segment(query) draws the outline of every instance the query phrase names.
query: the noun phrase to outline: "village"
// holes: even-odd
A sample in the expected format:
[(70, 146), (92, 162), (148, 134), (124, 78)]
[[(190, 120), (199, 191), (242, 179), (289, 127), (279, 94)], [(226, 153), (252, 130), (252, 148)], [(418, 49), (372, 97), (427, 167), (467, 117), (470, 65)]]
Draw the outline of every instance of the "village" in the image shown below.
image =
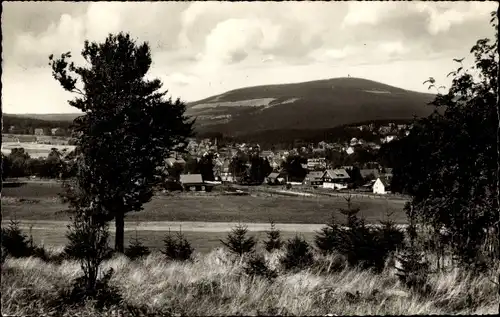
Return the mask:
[[(288, 150), (261, 150), (259, 144), (237, 144), (218, 146), (216, 140), (204, 139), (198, 143), (194, 140), (190, 141), (187, 147), (187, 154), (174, 152), (166, 159), (164, 172), (168, 176), (166, 181), (170, 183), (177, 183), (181, 185), (180, 189), (187, 191), (193, 190), (198, 191), (210, 190), (215, 186), (223, 184), (232, 184), (249, 185), (245, 180), (245, 176), (250, 173), (251, 165), (249, 161), (245, 161), (246, 171), (239, 173), (235, 170), (231, 163), (237, 156), (257, 156), (270, 164), (270, 171), (266, 174), (262, 182), (252, 182), (252, 185), (281, 186), (290, 189), (291, 187), (310, 188), (316, 189), (320, 188), (335, 191), (347, 191), (370, 192), (383, 195), (391, 193), (390, 188), (392, 177), (392, 168), (382, 165), (376, 161), (357, 161), (350, 165), (340, 165), (336, 162), (323, 156), (327, 151), (333, 151), (348, 158), (357, 151), (370, 151), (374, 153), (381, 147), (375, 142), (369, 143), (353, 138), (346, 144), (320, 142), (316, 145), (311, 144), (307, 147), (295, 148)], [(212, 158), (213, 174), (208, 176), (193, 172), (186, 166), (188, 160), (193, 160), (199, 161), (206, 157)], [(302, 169), (290, 177), (290, 170), (286, 168), (284, 163), (293, 159), (301, 160), (300, 166), (296, 165), (295, 169)], [(382, 139), (381, 144), (394, 140), (397, 136), (390, 135)], [(175, 173), (176, 169), (183, 173)]]

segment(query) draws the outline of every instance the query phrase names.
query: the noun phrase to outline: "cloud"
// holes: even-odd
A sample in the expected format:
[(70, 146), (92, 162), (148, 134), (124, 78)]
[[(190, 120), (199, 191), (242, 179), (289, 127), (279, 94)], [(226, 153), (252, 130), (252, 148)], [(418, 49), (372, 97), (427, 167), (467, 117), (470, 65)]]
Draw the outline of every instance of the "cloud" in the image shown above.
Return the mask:
[(193, 83), (193, 82), (197, 80), (197, 77), (180, 73), (173, 73), (167, 77), (167, 80), (172, 83), (175, 84), (182, 86), (188, 85)]
[(485, 2), (481, 3), (477, 2), (467, 2), (459, 1), (461, 2), (449, 3), (442, 3), (439, 5), (431, 5), (428, 3), (420, 2), (416, 3), (415, 7), (416, 11), (427, 13), (429, 21), (427, 29), (430, 34), (435, 35), (448, 31), (452, 26), (459, 25), (466, 21), (480, 19), (496, 9), (493, 2)]
[[(442, 61), (467, 56), (470, 48), (478, 38), (494, 36), (489, 23), (489, 12), (496, 9), (493, 2), (214, 2), (99, 2), (81, 3), (59, 2), (44, 3), (30, 2), (6, 2), (2, 16), (3, 54), (2, 97), (7, 111), (15, 111), (38, 104), (36, 109), (71, 110), (66, 104), (68, 97), (51, 77), (51, 72), (47, 65), (49, 55), (72, 51), (76, 63), (83, 63), (80, 53), (85, 39), (101, 42), (109, 33), (128, 32), (139, 42), (149, 41), (152, 51), (153, 61), (149, 76), (160, 78), (172, 94), (192, 101), (235, 88), (253, 85), (318, 79), (345, 75), (367, 77), (370, 65), (387, 65), (387, 74), (380, 72), (381, 66), (374, 73), (381, 78), (396, 82), (396, 76), (402, 76), (397, 82), (406, 87), (420, 87), (424, 79), (404, 74), (415, 73), (421, 74), (445, 67)], [(397, 62), (402, 71), (391, 66)], [(451, 69), (442, 70), (447, 74)]]

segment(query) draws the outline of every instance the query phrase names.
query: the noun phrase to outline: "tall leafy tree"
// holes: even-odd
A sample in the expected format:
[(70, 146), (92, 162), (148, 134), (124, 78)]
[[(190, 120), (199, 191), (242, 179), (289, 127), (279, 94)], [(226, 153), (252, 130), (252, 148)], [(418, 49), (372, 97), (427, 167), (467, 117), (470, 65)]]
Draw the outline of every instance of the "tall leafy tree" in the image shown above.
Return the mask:
[(249, 171), (249, 176), (251, 181), (256, 182), (260, 184), (264, 181), (265, 177), (271, 173), (272, 172), (272, 168), (268, 160), (264, 158), (259, 157), (259, 155), (253, 155), (250, 159), (250, 163), (251, 165)]
[(247, 164), (246, 166), (247, 161), (245, 160), (245, 156), (238, 154), (238, 155), (234, 156), (231, 161), (229, 165), (229, 170), (232, 175), (237, 178), (241, 178), (245, 176), (247, 171)]
[[(485, 241), (489, 229), (493, 228), (498, 217), (497, 186), (497, 159), (496, 138), (498, 126), (496, 105), (498, 90), (498, 35), (493, 43), (490, 39), (480, 39), (471, 49), (476, 64), (467, 71), (462, 64), (462, 60), (455, 60), (460, 66), (448, 75), (454, 77), (448, 93), (444, 94), (439, 93), (431, 104), (436, 107), (436, 111), (428, 117), (416, 121), (409, 136), (396, 144), (397, 155), (404, 163), (398, 164), (394, 175), (399, 189), (407, 192), (413, 196), (412, 202), (422, 221), (437, 228), (446, 227), (451, 233), (450, 243), (456, 255), (464, 265), (474, 264), (479, 255), (480, 247)], [(429, 78), (430, 88), (435, 87), (435, 79)], [(497, 28), (497, 21), (493, 15), (492, 24)]]
[(28, 164), (30, 159), (30, 155), (26, 152), (24, 148), (14, 148), (9, 155), (9, 159), (11, 164), (10, 167), (10, 177), (22, 177), (27, 175), (28, 169)]
[(215, 180), (214, 173), (214, 155), (209, 153), (205, 155), (199, 160), (198, 165), (200, 173), (201, 174), (204, 181), (213, 181)]
[(152, 61), (150, 48), (147, 43), (137, 44), (128, 34), (120, 33), (116, 35), (110, 34), (103, 43), (85, 41), (81, 54), (88, 64), (87, 66), (77, 66), (68, 60), (72, 57), (70, 52), (62, 54), (60, 58), (54, 59), (53, 55), (49, 56), (53, 76), (65, 90), (78, 95), (68, 103), (85, 114), (74, 120), (74, 136), (82, 161), (78, 179), (80, 185), (94, 201), (98, 202), (105, 212), (109, 220), (114, 219), (116, 227), (115, 250), (123, 253), (124, 235), (124, 219), (127, 212), (141, 210), (144, 203), (150, 200), (153, 194), (153, 185), (161, 179), (159, 169), (168, 153), (173, 150), (181, 150), (193, 132), (192, 123), (185, 115), (185, 104), (178, 99), (174, 101), (166, 96), (167, 91), (161, 91), (162, 85), (160, 79), (148, 80), (145, 77), (151, 66)]
[(306, 163), (307, 163), (307, 159), (303, 157), (299, 156), (294, 156), (292, 155), (287, 157), (285, 161), (283, 162), (283, 166), (284, 170), (288, 173), (290, 182), (291, 181), (299, 181), (299, 182), (303, 181), (303, 180), (307, 174), (307, 170), (301, 166)]

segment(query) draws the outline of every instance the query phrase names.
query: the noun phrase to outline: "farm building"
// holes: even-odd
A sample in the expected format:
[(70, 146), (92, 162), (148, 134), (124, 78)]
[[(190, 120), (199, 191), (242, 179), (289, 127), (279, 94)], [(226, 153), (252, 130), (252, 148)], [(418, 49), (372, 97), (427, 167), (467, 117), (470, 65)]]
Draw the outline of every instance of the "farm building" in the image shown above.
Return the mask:
[(174, 163), (175, 165), (176, 163), (182, 165), (183, 167), (186, 163), (184, 159), (180, 158), (177, 159), (177, 158), (170, 157), (166, 159), (165, 162), (168, 167), (173, 167)]
[(261, 152), (261, 157), (266, 158), (270, 158), (274, 157), (274, 153), (272, 151), (266, 150)]
[(326, 159), (324, 158), (312, 158), (307, 160), (307, 169), (310, 170), (315, 170), (322, 169), (326, 168)]
[(304, 180), (304, 184), (307, 185), (313, 185), (311, 186), (322, 185), (323, 183), (323, 178), (322, 180), (323, 172), (319, 171), (313, 171), (309, 173), (306, 176)]
[(345, 169), (329, 169), (324, 172), (322, 176), (323, 184), (323, 188), (339, 189), (343, 189), (347, 188), (347, 183), (348, 183), (350, 179), (349, 175)]
[(390, 183), (386, 177), (378, 177), (374, 184), (373, 185), (373, 193), (376, 194), (385, 194), (390, 192)]
[(286, 182), (286, 177), (283, 173), (273, 172), (266, 177), (265, 182), (266, 183), (272, 185), (276, 185), (285, 184)]
[(185, 191), (204, 191), (206, 190), (208, 186), (203, 182), (202, 175), (200, 174), (183, 174), (181, 175), (180, 176), (180, 182), (182, 186)]
[(235, 178), (231, 172), (229, 167), (230, 165), (230, 160), (225, 160), (221, 168), (220, 178), (222, 182), (234, 182), (235, 180)]

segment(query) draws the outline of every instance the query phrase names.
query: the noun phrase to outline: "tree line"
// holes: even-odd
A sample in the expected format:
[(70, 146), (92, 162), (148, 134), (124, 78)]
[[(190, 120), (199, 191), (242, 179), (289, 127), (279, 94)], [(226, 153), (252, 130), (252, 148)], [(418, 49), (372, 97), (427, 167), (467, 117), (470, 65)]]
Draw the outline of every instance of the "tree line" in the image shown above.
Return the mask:
[[(49, 121), (38, 119), (21, 117), (9, 115), (3, 115), (2, 133), (23, 134), (28, 134), (33, 135), (37, 128), (43, 129), (45, 135), (52, 135), (51, 129), (55, 128), (59, 128), (57, 132), (56, 131), (56, 136), (71, 136), (71, 121)], [(13, 128), (11, 131), (11, 126)]]
[(4, 155), (2, 152), (2, 180), (13, 178), (36, 176), (41, 178), (62, 179), (67, 179), (76, 176), (76, 168), (75, 161), (77, 152), (73, 151), (67, 154), (61, 151), (56, 148), (52, 148), (49, 154), (46, 158), (33, 158), (26, 152), (24, 148), (14, 148), (9, 155)]

